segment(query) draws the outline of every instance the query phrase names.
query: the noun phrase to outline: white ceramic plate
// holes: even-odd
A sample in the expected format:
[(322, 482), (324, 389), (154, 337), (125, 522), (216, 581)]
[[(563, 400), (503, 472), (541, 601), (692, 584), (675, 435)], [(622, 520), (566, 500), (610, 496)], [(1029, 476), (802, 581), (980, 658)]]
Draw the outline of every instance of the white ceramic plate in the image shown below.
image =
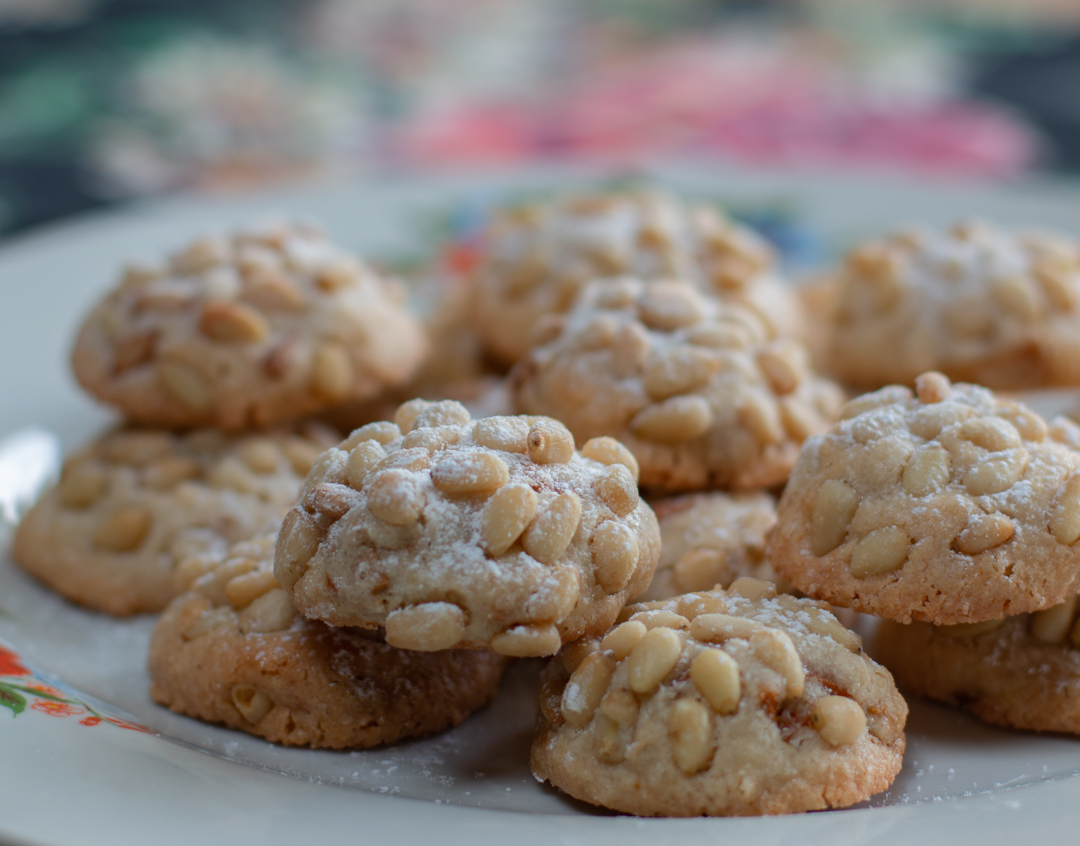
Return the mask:
[[(525, 663), (513, 669), (496, 704), (452, 732), (383, 749), (348, 753), (288, 749), (172, 714), (149, 701), (144, 663), (151, 618), (118, 621), (71, 607), (21, 574), (5, 555), (0, 564), (0, 733), (0, 841), (57, 844), (287, 843), (341, 837), (364, 842), (528, 843), (661, 842), (817, 843), (1002, 842), (1037, 833), (1073, 843), (1080, 834), (1080, 743), (1070, 738), (1003, 732), (939, 706), (913, 701), (904, 771), (890, 791), (858, 809), (772, 819), (640, 820), (601, 813), (536, 783), (527, 768), (536, 665)], [(243, 198), (182, 200), (99, 215), (7, 243), (0, 252), (0, 515), (14, 493), (47, 475), (57, 446), (68, 452), (109, 423), (111, 415), (75, 389), (65, 357), (78, 320), (128, 257), (157, 254), (196, 234), (279, 213), (319, 219), (336, 239), (372, 257), (399, 257), (425, 250), (437, 222), (498, 199), (594, 181), (610, 174), (538, 168), (522, 173), (340, 184)], [(859, 175), (746, 174), (686, 165), (654, 169), (649, 178), (684, 192), (722, 198), (742, 207), (783, 204), (831, 251), (869, 234), (913, 221), (940, 223), (977, 215), (1009, 224), (1040, 224), (1080, 233), (1080, 194), (1046, 185), (999, 187), (918, 184)], [(1059, 396), (1040, 399), (1043, 410), (1063, 403)], [(11, 652), (32, 672), (19, 676)], [(6, 550), (11, 526), (2, 526), (0, 540)]]

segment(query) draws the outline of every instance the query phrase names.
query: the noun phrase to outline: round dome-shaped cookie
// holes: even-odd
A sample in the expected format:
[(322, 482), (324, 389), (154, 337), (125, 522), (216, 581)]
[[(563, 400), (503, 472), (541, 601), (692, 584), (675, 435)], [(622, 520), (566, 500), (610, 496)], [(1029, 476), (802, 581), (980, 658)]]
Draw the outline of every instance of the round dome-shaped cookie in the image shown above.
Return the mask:
[(717, 586), (726, 588), (738, 577), (750, 577), (770, 581), (778, 579), (764, 556), (766, 534), (776, 521), (775, 500), (765, 492), (750, 492), (735, 494), (713, 493), (691, 494), (651, 501), (660, 529), (661, 551), (655, 574), (647, 591), (639, 597), (640, 601), (664, 599), (693, 591), (709, 590)]
[(378, 633), (352, 629), (338, 629), (300, 617), (273, 575), (274, 538), (272, 534), (237, 544), (225, 553), (197, 556), (180, 563), (180, 574), (189, 581), (191, 590), (175, 600), (158, 621), (150, 641), (149, 671), (153, 700), (180, 713), (242, 730), (285, 745), (330, 748), (368, 747), (451, 728), (494, 698), (507, 659), (489, 652), (462, 649), (427, 654), (390, 648)]
[(888, 672), (863, 653), (857, 636), (842, 626), (823, 603), (776, 594), (772, 584), (743, 577), (728, 590), (689, 594), (664, 601), (629, 606), (605, 637), (571, 644), (545, 669), (539, 700), (541, 715), (531, 757), (534, 774), (579, 799), (626, 813), (647, 816), (741, 815), (789, 813), (851, 805), (887, 788), (901, 768), (907, 707)]
[(314, 461), (338, 436), (322, 427), (311, 425), (297, 431), (275, 430), (260, 434), (228, 435), (216, 430), (201, 430), (179, 435), (164, 430), (127, 428), (106, 435), (66, 460), (59, 483), (49, 489), (23, 518), (14, 536), (13, 557), (24, 570), (74, 602), (115, 615), (161, 611), (180, 591), (174, 580), (175, 565), (184, 557), (200, 551), (222, 551), (230, 544), (276, 528), (298, 497), (304, 478)]
[(577, 452), (568, 429), (552, 419), (535, 417), (490, 417), (474, 421), (459, 402), (412, 400), (399, 408), (394, 421), (361, 427), (315, 462), (299, 502), (283, 523), (274, 571), (303, 614), (338, 626), (385, 627), (387, 643), (405, 649), (489, 648), (511, 657), (552, 655), (564, 642), (607, 628), (627, 601), (641, 592), (652, 577), (659, 551), (658, 527), (651, 509), (638, 497), (633, 456), (611, 438), (595, 439)]
[(939, 373), (927, 373), (917, 378), (917, 394), (897, 385), (851, 400), (842, 411), (842, 420), (825, 434), (807, 440), (778, 506), (778, 522), (769, 539), (767, 554), (775, 570), (799, 590), (837, 605), (904, 622), (914, 619), (940, 624), (973, 623), (1054, 606), (1080, 589), (1080, 428), (1061, 417), (1049, 425), (1023, 406), (978, 386), (951, 383)]
[(196, 240), (160, 266), (128, 269), (121, 284), (98, 304), (81, 327), (72, 355), (77, 380), (94, 396), (120, 408), (129, 419), (147, 425), (170, 427), (210, 426), (237, 429), (313, 414), (342, 403), (364, 399), (409, 378), (423, 357), (425, 344), (419, 322), (398, 302), (392, 285), (354, 257), (343, 252), (307, 226), (282, 226)]
[(1080, 629), (1076, 621), (1077, 597), (1072, 597), (1064, 603), (1041, 611), (982, 623), (939, 626), (916, 622), (906, 625), (883, 620), (872, 638), (875, 657), (890, 669), (902, 690), (962, 707), (986, 722), (1019, 729), (1080, 734)]
[(984, 224), (960, 224), (948, 230), (916, 230), (891, 235), (854, 249), (835, 278), (824, 333), (828, 339), (822, 369), (843, 381), (867, 390), (893, 383), (912, 384), (919, 373), (935, 369), (955, 380), (1014, 390), (1080, 383), (1080, 244), (1063, 236), (1015, 233)]
[(796, 298), (777, 275), (773, 251), (756, 233), (721, 216), (715, 208), (702, 205), (687, 206), (664, 194), (649, 192), (566, 197), (513, 209), (498, 216), (489, 230), (480, 264), (475, 273), (475, 321), (492, 357), (510, 366), (527, 352), (534, 328), (543, 317), (567, 312), (586, 281), (628, 274), (650, 280), (681, 278), (722, 299), (743, 303), (763, 318), (777, 335), (790, 336), (801, 333), (801, 316)]
[(810, 371), (805, 350), (797, 341), (774, 339), (759, 319), (742, 307), (728, 305), (681, 282), (648, 283), (628, 278), (590, 283), (572, 311), (550, 327), (550, 335), (515, 366), (510, 378), (515, 402), (520, 412), (550, 415), (564, 422), (580, 442), (607, 434), (628, 445), (641, 466), (641, 485), (649, 490), (678, 492), (712, 487), (760, 489), (785, 482), (804, 438), (828, 427), (842, 400), (838, 387)]

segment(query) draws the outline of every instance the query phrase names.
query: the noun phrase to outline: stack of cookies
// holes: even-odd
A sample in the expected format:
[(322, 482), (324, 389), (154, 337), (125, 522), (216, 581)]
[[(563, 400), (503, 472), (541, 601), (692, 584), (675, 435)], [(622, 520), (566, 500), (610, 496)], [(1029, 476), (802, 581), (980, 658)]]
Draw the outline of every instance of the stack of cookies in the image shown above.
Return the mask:
[[(770, 247), (746, 229), (704, 208), (650, 193), (568, 197), (500, 212), (481, 246), (479, 264), (457, 289), (417, 285), (409, 305), (398, 287), (306, 226), (278, 226), (199, 240), (158, 267), (132, 268), (89, 317), (76, 343), (75, 372), (88, 391), (119, 408), (127, 422), (75, 455), (19, 528), (14, 553), (24, 568), (72, 600), (115, 615), (164, 610), (149, 647), (152, 697), (177, 711), (292, 745), (360, 748), (453, 727), (493, 698), (509, 660), (543, 657), (532, 771), (578, 799), (628, 813), (659, 816), (782, 813), (851, 805), (887, 788), (901, 768), (907, 707), (888, 671), (863, 652), (861, 638), (840, 622), (856, 610), (881, 617), (876, 653), (909, 690), (968, 705), (982, 717), (1015, 726), (1076, 731), (1074, 625), (1080, 566), (1080, 428), (933, 372), (917, 376), (897, 345), (878, 356), (860, 354), (871, 339), (905, 338), (921, 363), (1015, 387), (1017, 380), (1068, 381), (1067, 343), (1034, 344), (1030, 325), (1053, 311), (1070, 315), (1080, 262), (1057, 240), (1007, 235), (984, 226), (895, 237), (862, 248), (805, 302), (781, 279)], [(814, 368), (818, 364), (851, 385), (881, 389), (853, 400)], [(314, 417), (353, 431), (343, 439)], [(810, 333), (804, 304), (821, 324)]]

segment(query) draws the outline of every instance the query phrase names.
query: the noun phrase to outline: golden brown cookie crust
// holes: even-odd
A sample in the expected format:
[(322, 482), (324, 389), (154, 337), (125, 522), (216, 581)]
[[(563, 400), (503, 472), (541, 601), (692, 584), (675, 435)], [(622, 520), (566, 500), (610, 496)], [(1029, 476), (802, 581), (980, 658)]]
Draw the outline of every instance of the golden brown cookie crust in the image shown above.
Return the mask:
[(20, 523), (15, 535), (13, 553), (16, 562), (26, 571), (72, 601), (114, 615), (161, 611), (180, 591), (173, 578), (179, 560), (195, 552), (222, 551), (232, 543), (276, 528), (293, 503), (315, 458), (339, 436), (325, 427), (310, 425), (295, 431), (280, 429), (258, 434), (228, 435), (211, 429), (178, 434), (159, 429), (127, 428), (107, 434), (66, 460), (59, 484), (47, 490)]
[(494, 698), (507, 659), (489, 652), (457, 650), (435, 653), (410, 652), (389, 647), (377, 633), (335, 628), (299, 617), (272, 578), (273, 536), (244, 544), (194, 569), (204, 570), (193, 591), (175, 599), (159, 620), (151, 640), (149, 666), (153, 699), (177, 712), (247, 732), (284, 745), (326, 748), (371, 747), (454, 727)]
[(538, 731), (532, 750), (533, 773), (579, 799), (625, 813), (646, 816), (743, 815), (791, 813), (853, 804), (887, 788), (901, 768), (907, 707), (887, 671), (865, 656), (855, 635), (842, 627), (822, 603), (777, 594), (769, 583), (742, 578), (728, 591), (714, 591), (628, 607), (621, 617), (627, 620), (600, 640), (567, 645), (543, 673)]
[(943, 628), (924, 623), (900, 624), (883, 620), (873, 638), (873, 654), (892, 672), (902, 690), (962, 707), (982, 720), (1011, 728), (1080, 734), (1080, 650), (1069, 634), (1075, 615), (1075, 599), (1063, 606), (986, 623)]
[(299, 502), (283, 524), (274, 571), (304, 615), (339, 626), (386, 627), (389, 644), (409, 649), (488, 648), (511, 656), (551, 655), (566, 641), (608, 627), (628, 599), (642, 592), (652, 575), (659, 552), (659, 534), (653, 512), (638, 494), (633, 456), (613, 439), (597, 439), (576, 452), (571, 434), (556, 420), (534, 417), (492, 417), (474, 421), (460, 403), (413, 400), (399, 408), (394, 420), (366, 425), (320, 458), (309, 475)]
[(714, 493), (691, 494), (650, 501), (659, 523), (661, 536), (661, 552), (656, 572), (648, 589), (638, 599), (642, 601), (665, 599), (693, 591), (708, 590), (717, 586), (726, 588), (737, 578), (745, 576), (771, 581), (778, 578), (764, 556), (766, 535), (776, 521), (775, 499), (768, 494), (761, 492), (734, 494)]
[(776, 571), (801, 591), (834, 604), (904, 622), (914, 619), (940, 624), (973, 623), (1052, 606), (1080, 590), (1080, 433), (1076, 425), (1060, 417), (1049, 426), (1027, 408), (975, 386), (949, 383), (940, 373), (919, 376), (917, 394), (896, 386), (852, 400), (842, 412), (843, 419), (824, 435), (807, 440), (778, 507), (778, 523), (769, 540), (768, 555)]
[(120, 284), (101, 301), (83, 323), (71, 357), (79, 383), (94, 396), (121, 409), (128, 419), (147, 425), (173, 428), (203, 426), (243, 429), (314, 414), (340, 404), (366, 399), (411, 377), (425, 353), (425, 340), (417, 320), (399, 303), (399, 290), (364, 264), (333, 246), (316, 230), (295, 224), (196, 240), (159, 267), (130, 268)]
[(509, 378), (518, 411), (552, 416), (566, 423), (580, 443), (603, 434), (616, 437), (630, 448), (640, 464), (642, 487), (658, 493), (718, 488), (751, 489), (783, 484), (805, 438), (824, 429), (834, 418), (842, 399), (838, 388), (809, 370), (806, 351), (796, 340), (778, 339), (758, 317), (741, 307), (727, 305), (684, 282), (651, 282), (625, 278), (589, 284), (570, 313), (549, 325), (552, 332), (517, 363)]

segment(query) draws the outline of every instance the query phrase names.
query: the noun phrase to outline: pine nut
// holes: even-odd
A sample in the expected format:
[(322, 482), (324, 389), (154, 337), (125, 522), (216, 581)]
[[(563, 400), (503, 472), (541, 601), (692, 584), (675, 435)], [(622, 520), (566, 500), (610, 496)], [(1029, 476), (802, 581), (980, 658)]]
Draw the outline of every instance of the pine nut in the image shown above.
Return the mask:
[(301, 476), (306, 476), (315, 462), (323, 452), (322, 448), (300, 437), (295, 437), (288, 440), (282, 445), (282, 449), (294, 472)]
[(386, 458), (386, 453), (382, 446), (375, 440), (365, 440), (356, 445), (349, 454), (349, 458), (346, 470), (346, 481), (353, 489), (361, 490), (369, 472)]
[(1038, 641), (1045, 644), (1059, 644), (1064, 643), (1072, 626), (1077, 604), (1077, 597), (1073, 596), (1064, 602), (1047, 609), (1033, 613), (1030, 618), (1029, 629), (1032, 636)]
[(805, 674), (802, 667), (801, 659), (790, 638), (786, 633), (775, 629), (764, 628), (752, 634), (749, 640), (755, 657), (768, 667), (782, 676), (785, 680), (786, 697), (798, 697), (802, 695), (805, 682)]
[(855, 700), (842, 696), (825, 696), (818, 700), (811, 710), (811, 725), (828, 744), (834, 747), (853, 744), (861, 737), (866, 727), (866, 716), (861, 706)]
[(595, 485), (598, 494), (602, 502), (614, 513), (619, 517), (626, 518), (637, 509), (639, 502), (639, 495), (637, 486), (630, 471), (624, 465), (618, 464), (607, 468)]
[(1059, 415), (1052, 420), (1049, 425), (1048, 430), (1050, 437), (1057, 442), (1061, 443), (1076, 449), (1080, 449), (1080, 426), (1064, 416)]
[(636, 568), (639, 556), (639, 547), (634, 533), (625, 525), (616, 521), (609, 520), (599, 524), (590, 541), (595, 580), (608, 595), (622, 590), (630, 580)]
[(995, 513), (991, 514), (974, 514), (970, 516), (968, 524), (956, 537), (954, 541), (955, 548), (963, 554), (975, 555), (1005, 543), (1013, 536), (1015, 529), (1013, 521), (1005, 515)]
[(815, 499), (812, 517), (811, 539), (812, 553), (817, 556), (824, 556), (843, 543), (859, 503), (859, 496), (853, 488), (839, 480), (827, 480), (819, 487)]
[(576, 341), (580, 348), (586, 350), (597, 350), (607, 348), (612, 344), (619, 327), (616, 321), (610, 315), (600, 315), (591, 319), (588, 323), (576, 336)]
[(565, 493), (557, 496), (535, 517), (522, 536), (522, 545), (527, 553), (542, 563), (553, 564), (561, 557), (572, 540), (577, 530), (581, 516), (581, 505), (579, 497), (572, 493)]
[(1039, 309), (1034, 294), (1024, 276), (1010, 275), (993, 281), (990, 291), (991, 300), (995, 303), (1000, 310), (1024, 323), (1033, 322), (1038, 316)]
[(1021, 440), (1014, 426), (1006, 420), (996, 417), (981, 417), (967, 420), (961, 426), (959, 432), (960, 437), (973, 443), (991, 452), (997, 452), (1010, 449), (1014, 449), (1021, 446)]
[(1053, 307), (1057, 311), (1068, 312), (1073, 310), (1077, 302), (1077, 293), (1071, 279), (1075, 272), (1075, 267), (1071, 262), (1065, 261), (1058, 257), (1044, 256), (1036, 261), (1033, 268), (1033, 273)]
[(673, 580), (677, 588), (684, 592), (709, 590), (720, 583), (729, 570), (726, 554), (717, 549), (695, 549), (686, 553), (677, 561), (672, 569)]
[(333, 260), (318, 271), (315, 275), (314, 282), (324, 292), (331, 293), (354, 286), (360, 276), (360, 268), (354, 259), (346, 258), (339, 258)]
[(485, 509), (482, 519), (482, 540), (487, 554), (496, 557), (505, 553), (521, 535), (532, 520), (536, 512), (538, 501), (535, 491), (527, 485), (519, 483), (506, 485), (494, 493)]
[(477, 421), (472, 434), (473, 440), (476, 445), (495, 450), (518, 454), (527, 452), (527, 441), (530, 427), (526, 419), (519, 417), (503, 416), (484, 418)]
[(1020, 479), (1027, 465), (1028, 457), (1026, 450), (1020, 449), (1012, 449), (1002, 452), (994, 453), (978, 462), (965, 473), (963, 480), (966, 490), (974, 496), (992, 495), (1007, 490)]
[(940, 372), (930, 371), (920, 375), (916, 379), (916, 394), (920, 402), (924, 404), (932, 404), (941, 402), (948, 398), (951, 393), (951, 381)]
[(596, 652), (600, 645), (592, 638), (585, 638), (564, 646), (560, 654), (561, 661), (566, 672), (572, 674), (581, 664), (590, 655)]
[(567, 464), (574, 455), (574, 439), (568, 429), (559, 422), (552, 420), (540, 420), (532, 425), (527, 436), (527, 451), (531, 460), (539, 464)]
[(879, 408), (910, 400), (912, 396), (910, 389), (900, 386), (890, 386), (874, 392), (863, 395), (847, 402), (840, 409), (839, 416), (841, 420), (847, 420)]
[(639, 464), (629, 449), (614, 438), (604, 436), (592, 439), (586, 442), (581, 450), (582, 456), (607, 466), (622, 465), (629, 469), (635, 483), (639, 481), (640, 475)]
[(723, 715), (728, 715), (736, 713), (741, 695), (741, 687), (738, 664), (731, 656), (719, 649), (710, 648), (702, 651), (692, 661), (690, 671), (692, 681), (716, 712)]
[(272, 571), (262, 570), (256, 570), (235, 577), (228, 582), (225, 587), (225, 596), (229, 603), (236, 611), (248, 606), (253, 601), (269, 591), (280, 587), (279, 583)]
[(660, 627), (670, 628), (674, 630), (688, 630), (691, 622), (685, 617), (672, 611), (661, 609), (651, 609), (633, 614), (630, 619), (631, 622), (641, 622), (649, 630)]
[(202, 576), (196, 579), (191, 589), (209, 599), (214, 605), (224, 605), (228, 603), (226, 588), (229, 582), (237, 577), (254, 571), (256, 567), (255, 563), (251, 558), (240, 555), (229, 558), (217, 567), (211, 568)]
[(242, 633), (270, 633), (287, 629), (291, 626), (297, 614), (287, 593), (282, 588), (275, 588), (253, 600), (240, 614), (240, 629)]
[(852, 551), (850, 565), (850, 571), (855, 578), (867, 578), (892, 572), (901, 567), (907, 559), (910, 545), (910, 537), (897, 526), (886, 526), (872, 531), (859, 540)]
[(810, 622), (807, 625), (808, 630), (819, 636), (830, 638), (854, 653), (859, 653), (862, 647), (861, 640), (859, 636), (844, 626), (829, 612), (822, 609), (808, 608), (806, 611), (810, 618)]
[(733, 581), (728, 588), (728, 592), (737, 595), (754, 602), (777, 597), (778, 590), (775, 584), (769, 581), (748, 577), (739, 577)]
[(774, 393), (778, 395), (788, 394), (795, 390), (803, 380), (803, 368), (798, 360), (796, 351), (792, 347), (785, 346), (774, 348), (767, 348), (757, 355), (757, 362)]
[(543, 682), (537, 697), (537, 703), (544, 719), (557, 728), (564, 724), (560, 708), (562, 691), (565, 685), (565, 679), (559, 678), (550, 678)]
[(644, 624), (639, 621), (629, 621), (620, 624), (611, 630), (600, 643), (600, 650), (612, 652), (616, 661), (621, 660), (628, 656), (634, 647), (642, 638), (647, 630)]
[(113, 352), (113, 372), (118, 375), (147, 363), (154, 358), (158, 336), (157, 331), (145, 331), (131, 334), (117, 342)]
[(190, 641), (215, 632), (235, 628), (237, 624), (237, 617), (229, 606), (211, 608), (205, 611), (188, 626), (182, 633), (183, 640)]
[(369, 511), (377, 517), (393, 525), (409, 525), (415, 522), (422, 512), (425, 502), (424, 490), (418, 478), (410, 471), (398, 468), (389, 468), (375, 473), (367, 489)]
[(561, 711), (567, 724), (576, 727), (583, 727), (591, 721), (610, 683), (615, 667), (615, 661), (609, 655), (598, 651), (588, 656), (572, 674), (562, 696)]
[(638, 310), (641, 320), (648, 328), (665, 332), (670, 332), (700, 322), (704, 316), (702, 306), (697, 295), (688, 287), (661, 283), (649, 286), (639, 299)]
[(942, 430), (950, 426), (976, 416), (977, 412), (969, 406), (951, 403), (919, 407), (911, 418), (909, 427), (913, 434), (926, 440), (932, 440), (938, 437)]
[(622, 728), (631, 726), (636, 722), (640, 707), (636, 697), (628, 690), (624, 688), (615, 688), (607, 692), (600, 701), (599, 709), (602, 714)]
[(621, 763), (625, 759), (626, 749), (626, 743), (623, 738), (618, 725), (604, 714), (600, 714), (593, 729), (594, 747), (598, 759), (606, 763), (613, 764)]
[(646, 329), (637, 322), (624, 324), (618, 331), (612, 343), (611, 350), (612, 368), (616, 378), (623, 379), (638, 375), (644, 367), (651, 351), (652, 342)]
[(230, 343), (256, 343), (265, 339), (269, 331), (269, 325), (263, 316), (252, 307), (239, 303), (228, 301), (211, 301), (204, 304), (199, 319), (199, 329), (202, 334), (215, 341)]
[(422, 411), (432, 404), (430, 401), (417, 398), (404, 403), (399, 407), (395, 413), (394, 422), (398, 426), (401, 433), (406, 434), (413, 430), (416, 419)]
[(1004, 619), (999, 619), (973, 623), (936, 626), (935, 631), (945, 636), (953, 638), (966, 639), (974, 638), (997, 630), (1004, 623)]
[(251, 725), (256, 725), (275, 707), (271, 698), (263, 692), (251, 687), (243, 687), (237, 687), (232, 690), (231, 697), (233, 703), (244, 719)]
[(192, 554), (182, 558), (174, 569), (174, 582), (182, 593), (192, 589), (193, 584), (208, 572), (216, 567), (219, 562), (212, 554)]
[(699, 641), (709, 643), (721, 643), (733, 638), (749, 640), (754, 634), (764, 630), (764, 625), (754, 620), (747, 618), (718, 613), (703, 613), (695, 617), (691, 622), (690, 635)]
[(227, 261), (230, 255), (229, 245), (222, 239), (218, 237), (204, 237), (194, 241), (183, 250), (173, 255), (170, 261), (173, 271), (180, 275), (187, 276), (195, 275)]
[(912, 496), (921, 497), (933, 494), (949, 482), (951, 471), (951, 460), (948, 452), (940, 446), (928, 446), (917, 450), (908, 461), (903, 471), (902, 482), (905, 491)]
[(436, 488), (445, 493), (451, 494), (484, 493), (494, 491), (509, 482), (509, 469), (505, 461), (490, 453), (482, 452), (456, 452), (442, 459), (432, 470), (431, 475), (432, 481)]
[[(111, 436), (103, 445), (103, 452), (108, 459), (117, 463), (138, 467), (144, 466), (158, 459), (169, 457), (174, 454), (176, 439), (169, 432), (148, 430), (126, 430)], [(220, 436), (214, 439), (204, 448), (211, 449), (224, 445), (224, 440)], [(195, 444), (196, 435), (191, 435), (188, 440), (194, 448), (201, 448)]]
[(354, 430), (345, 441), (340, 444), (338, 448), (346, 451), (350, 451), (360, 444), (369, 441), (385, 446), (402, 437), (401, 431), (396, 424), (385, 421), (380, 421), (367, 424)]
[(349, 395), (354, 377), (353, 365), (347, 349), (339, 343), (324, 343), (315, 350), (312, 363), (311, 388), (318, 397), (330, 401), (341, 401)]
[(780, 420), (789, 437), (799, 443), (804, 441), (821, 428), (820, 420), (813, 410), (800, 400), (792, 396), (781, 397), (778, 406)]
[(651, 694), (668, 674), (674, 669), (681, 656), (683, 641), (677, 632), (669, 628), (660, 627), (649, 630), (632, 649), (628, 659), (628, 681), (630, 689), (638, 694), (644, 695)]
[(1042, 418), (1017, 404), (1001, 409), (997, 412), (998, 416), (1010, 422), (1024, 440), (1035, 442), (1042, 442), (1048, 436), (1048, 426)]
[(305, 305), (305, 296), (301, 289), (278, 270), (257, 270), (244, 273), (244, 299), (267, 311), (298, 311)]
[(275, 552), (275, 574), (283, 586), (290, 589), (302, 578), (306, 571), (310, 560), (317, 551), (322, 538), (322, 532), (315, 520), (300, 508), (293, 508), (283, 522)]
[(414, 605), (392, 611), (387, 617), (385, 626), (386, 642), (395, 648), (429, 652), (450, 649), (457, 645), (465, 635), (466, 619), (464, 611), (453, 603), (439, 601)]
[(1080, 539), (1080, 474), (1075, 474), (1068, 478), (1059, 491), (1049, 523), (1049, 529), (1059, 543), (1066, 545), (1070, 545)]
[(575, 607), (580, 597), (580, 575), (577, 569), (572, 567), (564, 567), (547, 576), (527, 601), (524, 612), (527, 619), (532, 623), (555, 622), (563, 620)]
[(708, 710), (700, 702), (690, 699), (680, 699), (673, 704), (669, 717), (669, 731), (674, 759), (677, 765), (685, 775), (690, 776), (709, 767), (715, 752), (715, 741), (712, 735), (711, 722)]
[(637, 435), (648, 440), (669, 443), (674, 443), (696, 439), (706, 433), (712, 425), (712, 411), (706, 399), (696, 395), (673, 397), (658, 403), (647, 406), (637, 413), (630, 422), (630, 428)]
[(150, 512), (141, 506), (130, 505), (121, 507), (115, 510), (99, 525), (94, 534), (93, 539), (95, 546), (106, 551), (120, 553), (133, 551), (141, 544), (150, 530), (152, 519)]
[(269, 474), (277, 471), (282, 454), (275, 443), (268, 438), (253, 438), (245, 440), (240, 446), (238, 452), (241, 459), (253, 472), (260, 474)]
[(212, 387), (203, 375), (192, 367), (184, 363), (169, 360), (159, 362), (157, 371), (159, 381), (167, 393), (189, 410), (195, 412), (205, 412), (210, 408), (213, 398)]
[(645, 368), (643, 380), (644, 387), (652, 399), (659, 400), (693, 391), (703, 387), (719, 369), (720, 364), (715, 355), (695, 347), (685, 347), (671, 350), (654, 355)]
[(68, 508), (79, 509), (88, 507), (101, 498), (108, 486), (108, 476), (102, 467), (83, 461), (65, 470), (58, 486), (58, 493), (61, 504)]
[(555, 623), (531, 625), (515, 625), (491, 638), (491, 647), (496, 653), (511, 657), (541, 657), (555, 654), (561, 646), (561, 637)]
[(430, 428), (449, 426), (463, 427), (469, 425), (471, 421), (471, 416), (467, 409), (459, 402), (450, 400), (445, 400), (427, 404), (416, 416), (411, 429)]

